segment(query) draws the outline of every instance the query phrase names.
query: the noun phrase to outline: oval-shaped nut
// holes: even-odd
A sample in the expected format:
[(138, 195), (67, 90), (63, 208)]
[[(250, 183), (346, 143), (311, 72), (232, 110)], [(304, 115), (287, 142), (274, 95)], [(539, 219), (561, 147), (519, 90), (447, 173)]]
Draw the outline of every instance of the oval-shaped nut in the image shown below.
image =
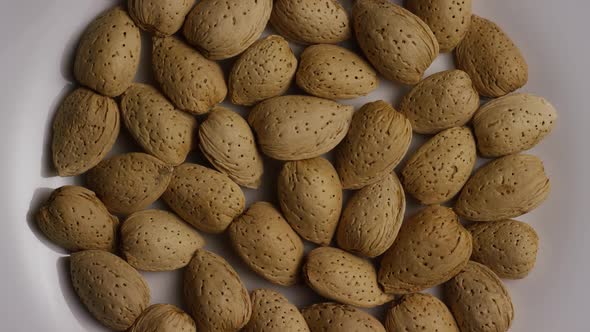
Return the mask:
[(107, 327), (117, 331), (123, 331), (129, 328), (150, 302), (150, 291), (148, 285), (140, 274), (124, 260), (108, 252), (100, 250), (88, 250), (72, 254), (70, 261), (70, 275), (73, 287), (81, 301), (94, 317)]
[(427, 331), (450, 332), (459, 332), (459, 329), (452, 314), (445, 304), (430, 294), (415, 293), (402, 296), (399, 300), (397, 300), (387, 312), (385, 320), (385, 326), (388, 332), (407, 331)]
[(470, 27), (462, 42), (456, 47), (455, 54), (457, 68), (463, 70), (469, 74), (477, 90), (481, 95), (489, 97), (498, 97), (503, 96), (518, 89), (526, 84), (528, 80), (528, 66), (519, 49), (504, 31), (494, 23), (486, 19), (473, 15)]
[(531, 211), (542, 203), (548, 196), (550, 189), (550, 183), (544, 170), (543, 162), (535, 156), (523, 154), (516, 154), (503, 157), (492, 161), (480, 168), (468, 181), (461, 192), (454, 208), (457, 213), (467, 219), (474, 221), (497, 221), (517, 217)]
[(298, 281), (300, 269), (304, 254), (303, 242), (278, 211), (268, 202), (258, 202), (251, 205), (245, 213), (235, 219), (229, 227), (229, 234), (231, 243), (237, 253), (250, 268), (266, 279), (276, 284), (287, 286), (293, 285)]
[(420, 82), (402, 99), (399, 109), (410, 121), (414, 132), (421, 134), (435, 134), (443, 130), (457, 126), (463, 126), (470, 121), (480, 105), (480, 98), (468, 74), (460, 70), (448, 70), (431, 75)]
[(310, 287), (320, 295), (326, 298), (346, 304), (368, 308), (378, 306), (393, 300), (394, 296), (384, 293), (379, 286), (377, 279), (377, 273), (372, 263), (369, 261), (346, 252), (340, 249), (329, 247), (321, 247), (313, 250), (309, 253), (303, 268), (303, 273), (305, 280)]
[(172, 167), (150, 155), (142, 153), (127, 153), (104, 160), (86, 174), (86, 183), (104, 203), (109, 210), (114, 213), (129, 214), (144, 209), (157, 200), (166, 189), (172, 176)]
[(98, 164), (107, 154), (115, 143), (120, 130), (119, 108), (112, 98), (102, 96), (84, 88), (78, 88), (67, 96), (57, 111), (53, 123), (52, 153), (53, 163), (60, 176), (69, 176), (80, 175)]
[(424, 290), (445, 282), (457, 274), (468, 263), (472, 250), (472, 241), (470, 233), (461, 225), (456, 214), (449, 208), (436, 205), (432, 205), (421, 210), (403, 224), (397, 238), (392, 246), (384, 255), (379, 272), (379, 281), (386, 293), (401, 294), (406, 294)]
[(139, 66), (141, 42), (139, 29), (123, 8), (117, 6), (99, 16), (86, 28), (79, 42), (74, 65), (74, 76), (79, 83), (92, 89), (105, 96), (113, 97), (122, 94), (132, 83)]
[(200, 0), (188, 15), (184, 23), (183, 33), (189, 43), (198, 48), (208, 59), (219, 60), (230, 58), (241, 53), (256, 41), (264, 30), (270, 17), (273, 4), (271, 0), (227, 0), (222, 3), (216, 0)]
[(288, 89), (297, 69), (297, 59), (290, 48), (288, 43), (283, 37), (276, 35), (271, 35), (258, 41), (248, 48), (238, 59), (233, 66), (229, 78), (229, 92), (232, 104), (251, 106), (264, 100), (284, 94)]
[(320, 157), (311, 159), (286, 162), (283, 166), (278, 179), (278, 195), (281, 209), (286, 219), (294, 230), (303, 238), (314, 243), (325, 246), (329, 245), (334, 234), (341, 214), (343, 197), (342, 188), (337, 172), (328, 160)]
[(120, 230), (122, 245), (121, 251), (127, 262), (138, 270), (151, 271), (167, 271), (179, 269), (189, 264), (190, 260), (197, 249), (204, 247), (205, 241), (199, 233), (175, 215), (169, 212), (160, 210), (145, 210), (131, 214), (123, 223)]
[(130, 133), (143, 149), (166, 163), (173, 165), (178, 165), (184, 162), (193, 145), (193, 139), (196, 134), (197, 122), (193, 116), (178, 110), (156, 89), (146, 84), (135, 83), (126, 91), (121, 100), (121, 110), (124, 122)]
[(262, 157), (258, 151), (253, 133), (246, 120), (237, 113), (222, 107), (214, 107), (208, 117), (201, 125), (199, 129), (199, 146), (204, 155), (215, 168), (221, 172), (227, 175), (238, 184), (250, 188), (257, 188), (260, 184), (263, 171), (263, 164)]
[(245, 197), (240, 187), (224, 174), (196, 164), (185, 163), (175, 169), (168, 187), (161, 197), (172, 210), (186, 221), (201, 231), (209, 233), (221, 233), (228, 227), (232, 220), (243, 212), (245, 205)]
[(318, 303), (306, 308), (301, 311), (309, 327), (311, 332), (339, 332), (343, 331), (350, 332), (384, 332), (386, 331), (382, 324), (375, 318), (369, 314), (352, 306), (342, 304), (330, 303)]
[(497, 157), (516, 153), (530, 149), (536, 145), (551, 132), (557, 119), (556, 109), (544, 98), (529, 94), (512, 94), (488, 102), (477, 111), (473, 119), (473, 124), (480, 154), (485, 157)]
[(336, 45), (324, 44), (308, 46), (301, 55), (301, 61), (296, 76), (297, 85), (308, 93), (319, 97), (331, 99), (350, 99), (367, 95), (378, 87), (379, 82), (377, 74), (369, 64), (359, 56), (345, 48)]
[(279, 160), (299, 160), (317, 157), (331, 150), (345, 137), (350, 124), (353, 112), (353, 107), (344, 105), (325, 99), (308, 96), (280, 96), (264, 101), (256, 106), (249, 114), (248, 121), (256, 133), (258, 142), (263, 152), (270, 157)]
[(469, 128), (465, 127), (455, 127), (441, 132), (429, 140), (423, 145), (409, 158), (401, 172), (402, 182), (406, 191), (424, 205), (440, 204), (453, 198), (461, 189), (468, 180), (474, 168), (477, 157), (475, 140)]
[(97, 249), (108, 251), (114, 251), (116, 244), (116, 237), (118, 225), (118, 218), (110, 214), (104, 205), (93, 192), (85, 188), (77, 186), (64, 186), (53, 191), (46, 203), (40, 209), (36, 216), (37, 224), (42, 232), (54, 243), (70, 251)]
[(376, 257), (384, 253), (393, 243), (402, 224), (405, 211), (406, 203), (404, 191), (396, 175), (392, 172), (379, 182), (369, 185), (356, 192), (348, 202), (338, 226), (337, 240), (340, 247), (353, 253), (371, 257)]
[(174, 305), (166, 304), (156, 304), (146, 308), (127, 332), (175, 332), (179, 331), (184, 332), (197, 332), (194, 320), (186, 313)]
[(406, 84), (417, 84), (426, 70), (438, 55), (439, 51), (439, 45), (432, 31), (421, 19), (404, 8), (386, 0), (357, 0), (353, 7), (352, 12), (355, 34), (360, 47), (373, 66), (387, 79)]
[(508, 331), (514, 317), (514, 308), (509, 294), (502, 282), (495, 274), (492, 270), (481, 264), (470, 261), (460, 273), (444, 285), (445, 299), (451, 310), (461, 331), (486, 332), (501, 332)]
[(491, 269), (501, 278), (518, 279), (526, 277), (533, 268), (535, 264), (538, 250), (539, 240), (538, 236), (534, 228), (527, 224), (516, 220), (504, 220), (493, 222), (472, 224), (466, 228), (471, 232), (473, 239), (473, 251), (471, 259), (485, 265)]
[(390, 105), (383, 101), (376, 101), (365, 105), (354, 114), (348, 134), (336, 151), (336, 167), (344, 189), (358, 189), (381, 180), (394, 169), (403, 158), (408, 150), (412, 137), (412, 128), (410, 123), (404, 115), (398, 112)]
[(295, 42), (305, 44), (319, 44), (324, 43), (335, 44), (351, 38), (351, 29), (348, 14), (338, 0), (317, 1), (315, 0), (301, 0), (297, 1), (287, 0), (275, 0), (270, 20), (273, 27), (283, 36)]
[(203, 249), (198, 249), (184, 272), (184, 300), (188, 307), (188, 311), (195, 320), (198, 331), (218, 331), (237, 332), (249, 322), (252, 308), (248, 292), (235, 270), (221, 257)]
[(128, 0), (128, 6), (129, 14), (136, 24), (142, 29), (160, 36), (169, 36), (177, 32), (182, 26), (187, 15), (195, 3), (195, 0)]
[(205, 58), (198, 52), (176, 37), (167, 37), (165, 38), (154, 38), (153, 43), (152, 67), (155, 79), (160, 85), (165, 95), (181, 110), (200, 115), (208, 112), (210, 108), (224, 100), (227, 94), (227, 88), (221, 67), (216, 63)]
[(296, 306), (292, 304), (281, 294), (272, 290), (266, 289), (259, 289), (251, 292), (252, 312), (252, 316), (248, 324), (244, 327), (243, 332), (308, 332), (310, 331), (304, 318)]

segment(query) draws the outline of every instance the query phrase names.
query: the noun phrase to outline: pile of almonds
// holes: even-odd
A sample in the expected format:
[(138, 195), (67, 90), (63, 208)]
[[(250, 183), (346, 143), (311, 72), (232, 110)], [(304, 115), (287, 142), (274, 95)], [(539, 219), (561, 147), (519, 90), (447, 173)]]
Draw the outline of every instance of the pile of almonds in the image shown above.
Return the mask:
[[(93, 20), (82, 36), (74, 63), (75, 78), (81, 86), (67, 96), (57, 111), (53, 125), (52, 157), (59, 176), (85, 175), (87, 188), (71, 185), (56, 189), (37, 215), (39, 228), (52, 241), (70, 252), (71, 283), (82, 302), (97, 320), (114, 331), (157, 331), (508, 331), (514, 316), (512, 301), (500, 278), (517, 279), (525, 277), (535, 265), (539, 238), (532, 227), (514, 219), (538, 207), (549, 194), (549, 182), (540, 158), (520, 153), (533, 147), (552, 131), (557, 111), (543, 97), (513, 92), (527, 83), (529, 68), (513, 41), (495, 23), (472, 14), (471, 0), (407, 0), (404, 8), (385, 0), (355, 0), (351, 15), (335, 0), (160, 0), (129, 0), (126, 8), (114, 7)], [(221, 257), (204, 249), (205, 241), (199, 233), (227, 233), (236, 255), (261, 277), (284, 287), (303, 281), (327, 301), (300, 310), (275, 290), (259, 289), (249, 293), (236, 271)], [(171, 304), (150, 304), (150, 290), (139, 271), (168, 271), (183, 268), (185, 312)], [(264, 167), (262, 154), (285, 162), (277, 180), (278, 206), (259, 201), (247, 207), (242, 187), (259, 188)], [(366, 95), (378, 88), (380, 78), (414, 86), (395, 109), (387, 101), (373, 101), (356, 110), (338, 101)], [(140, 62), (140, 29), (153, 34), (152, 69), (158, 87), (133, 82)], [(145, 153), (124, 153), (105, 160), (123, 125)], [(440, 52), (454, 52), (457, 69), (422, 77)], [(403, 222), (408, 193), (425, 207)], [(389, 304), (384, 323), (359, 309)], [(235, 105), (251, 106), (247, 119), (219, 104), (228, 98)], [(184, 162), (196, 145), (210, 164), (206, 166)], [(432, 136), (405, 160), (414, 133)], [(362, 52), (362, 56), (336, 44), (354, 37)], [(420, 292), (443, 284), (444, 301)], [(236, 57), (228, 79), (217, 61)], [(287, 41), (308, 45), (298, 59)], [(147, 208), (161, 197), (172, 212)], [(293, 80), (307, 95), (285, 95)], [(474, 172), (478, 154), (493, 159)], [(269, 21), (278, 34), (260, 38)], [(343, 209), (343, 189), (356, 190)], [(334, 149), (335, 165), (320, 156)], [(319, 246), (305, 255), (304, 240)], [(480, 96), (489, 98), (480, 108)], [(397, 176), (394, 170), (404, 160)]]

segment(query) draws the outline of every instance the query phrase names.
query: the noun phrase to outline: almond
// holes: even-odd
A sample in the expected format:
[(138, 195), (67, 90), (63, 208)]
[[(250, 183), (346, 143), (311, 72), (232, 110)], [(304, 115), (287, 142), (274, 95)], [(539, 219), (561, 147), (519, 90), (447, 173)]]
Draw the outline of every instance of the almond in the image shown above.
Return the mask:
[(405, 331), (426, 331), (449, 332), (459, 332), (456, 322), (450, 311), (445, 304), (432, 295), (419, 293), (405, 295), (395, 302), (386, 314), (385, 322), (385, 326), (388, 332)]
[(151, 32), (159, 36), (169, 36), (177, 32), (182, 26), (187, 15), (195, 3), (195, 0), (128, 0), (128, 6), (129, 14), (138, 26), (145, 31)]
[(167, 304), (155, 304), (147, 308), (137, 319), (128, 332), (174, 332), (178, 331), (187, 332), (196, 332), (196, 326), (194, 320), (187, 314), (180, 309), (173, 305)]
[(302, 311), (303, 315), (309, 326), (311, 332), (338, 332), (342, 331), (351, 332), (385, 332), (385, 328), (378, 320), (369, 314), (352, 306), (333, 303), (319, 303), (306, 308)]
[(295, 305), (291, 304), (284, 296), (277, 292), (267, 289), (259, 289), (251, 292), (252, 310), (252, 316), (249, 322), (242, 331), (245, 332), (308, 332), (310, 331), (304, 318)]

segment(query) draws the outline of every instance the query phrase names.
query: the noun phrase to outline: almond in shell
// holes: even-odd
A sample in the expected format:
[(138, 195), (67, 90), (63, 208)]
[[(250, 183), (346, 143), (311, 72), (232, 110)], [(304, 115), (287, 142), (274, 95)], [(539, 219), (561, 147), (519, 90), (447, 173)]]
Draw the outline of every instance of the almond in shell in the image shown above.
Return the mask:
[(449, 332), (459, 332), (459, 329), (452, 314), (446, 305), (435, 297), (429, 294), (415, 293), (403, 296), (395, 302), (386, 314), (385, 322), (385, 326), (388, 332), (407, 331), (426, 331)]
[(196, 325), (193, 319), (186, 313), (174, 305), (166, 304), (154, 304), (147, 308), (137, 319), (128, 332), (175, 332), (179, 331), (184, 332), (196, 332)]
[(282, 295), (275, 291), (267, 289), (257, 289), (251, 293), (252, 309), (252, 316), (248, 324), (244, 327), (243, 332), (308, 332), (310, 331), (304, 318), (296, 306), (292, 304)]
[(343, 331), (350, 332), (384, 332), (386, 331), (382, 324), (375, 318), (369, 314), (352, 306), (348, 305), (326, 302), (328, 303), (319, 303), (303, 309), (302, 313), (309, 326), (311, 332), (339, 332)]
[(195, 3), (195, 0), (128, 0), (128, 7), (129, 14), (138, 26), (145, 31), (151, 32), (159, 36), (168, 36), (177, 32), (182, 26), (186, 16)]

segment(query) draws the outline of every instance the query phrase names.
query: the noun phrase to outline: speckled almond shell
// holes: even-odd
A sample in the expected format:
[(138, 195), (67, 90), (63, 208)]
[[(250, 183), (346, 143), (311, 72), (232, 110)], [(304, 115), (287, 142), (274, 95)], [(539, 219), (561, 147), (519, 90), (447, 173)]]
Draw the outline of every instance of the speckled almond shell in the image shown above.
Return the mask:
[(197, 332), (194, 320), (186, 313), (174, 305), (166, 304), (154, 304), (147, 308), (137, 319), (132, 327), (127, 331), (130, 332)]
[(177, 32), (182, 26), (187, 15), (195, 3), (195, 0), (128, 0), (128, 7), (129, 14), (136, 24), (142, 29), (160, 36), (168, 36)]
[(445, 304), (430, 294), (415, 293), (406, 295), (395, 301), (391, 308), (387, 312), (385, 319), (385, 327), (388, 332), (411, 331), (426, 331), (449, 332), (459, 332), (459, 329), (452, 314)]
[(312, 305), (302, 310), (302, 314), (307, 322), (311, 332), (340, 332), (344, 331), (349, 332), (384, 332), (386, 331), (382, 324), (375, 318), (368, 313), (348, 305), (327, 302)]
[(267, 289), (257, 289), (251, 293), (252, 311), (252, 316), (249, 322), (242, 330), (244, 332), (308, 332), (310, 331), (304, 318), (296, 306), (292, 304), (282, 295), (275, 291)]

